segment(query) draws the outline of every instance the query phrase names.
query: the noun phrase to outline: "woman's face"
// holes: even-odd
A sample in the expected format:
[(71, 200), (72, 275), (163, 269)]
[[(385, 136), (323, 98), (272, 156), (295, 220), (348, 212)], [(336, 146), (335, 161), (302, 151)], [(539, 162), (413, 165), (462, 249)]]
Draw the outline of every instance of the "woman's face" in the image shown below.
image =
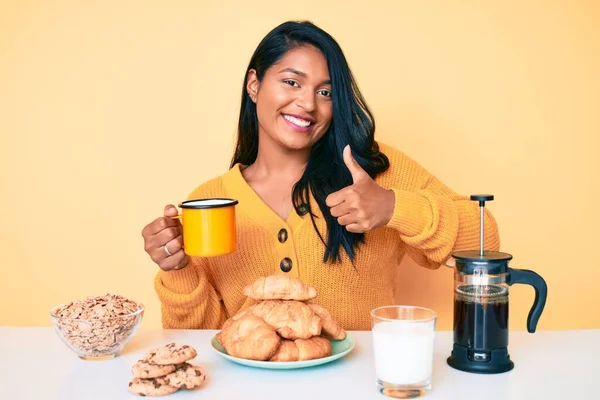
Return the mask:
[(319, 50), (311, 46), (302, 46), (291, 50), (277, 63), (271, 66), (266, 72), (262, 81), (258, 81), (255, 70), (250, 70), (247, 88), (250, 96), (256, 104), (259, 127), (259, 140), (267, 140), (287, 150), (298, 150), (310, 148), (325, 134), (332, 120), (332, 103), (330, 78), (325, 57)]

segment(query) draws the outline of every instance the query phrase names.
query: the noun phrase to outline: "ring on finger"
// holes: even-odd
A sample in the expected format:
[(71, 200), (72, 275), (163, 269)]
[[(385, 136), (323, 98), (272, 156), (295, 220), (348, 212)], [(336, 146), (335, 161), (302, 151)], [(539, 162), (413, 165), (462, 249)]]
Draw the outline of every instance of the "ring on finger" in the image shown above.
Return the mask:
[(164, 252), (168, 255), (166, 256), (171, 256), (174, 254), (170, 253), (170, 252), (167, 247), (167, 245), (164, 245), (163, 248)]

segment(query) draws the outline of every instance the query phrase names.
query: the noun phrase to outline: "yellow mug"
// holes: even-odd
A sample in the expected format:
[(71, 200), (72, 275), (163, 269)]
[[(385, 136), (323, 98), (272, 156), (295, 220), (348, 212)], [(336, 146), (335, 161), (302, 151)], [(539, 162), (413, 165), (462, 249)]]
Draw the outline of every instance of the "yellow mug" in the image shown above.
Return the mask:
[(192, 256), (208, 257), (221, 255), (233, 252), (236, 247), (236, 230), (235, 207), (237, 200), (224, 198), (209, 198), (184, 201), (179, 206), (182, 210), (181, 214), (174, 218), (179, 219), (183, 226), (183, 234), (184, 250), (187, 255)]

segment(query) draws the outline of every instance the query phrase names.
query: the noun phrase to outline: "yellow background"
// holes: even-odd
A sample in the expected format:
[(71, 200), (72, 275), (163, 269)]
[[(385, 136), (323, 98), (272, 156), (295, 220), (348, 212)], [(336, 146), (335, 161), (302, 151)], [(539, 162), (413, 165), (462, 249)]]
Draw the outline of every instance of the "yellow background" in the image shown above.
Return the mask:
[[(164, 204), (181, 202), (196, 185), (227, 170), (233, 146), (244, 70), (259, 40), (272, 28), (287, 19), (310, 19), (332, 34), (342, 46), (360, 86), (377, 119), (377, 138), (405, 151), (451, 187), (462, 193), (492, 192), (497, 198), (488, 205), (500, 225), (502, 250), (515, 255), (511, 267), (537, 270), (548, 282), (549, 296), (539, 329), (600, 328), (598, 237), (599, 160), (600, 10), (597, 1), (394, 1), (350, 4), (346, 1), (244, 2), (194, 1), (13, 1), (0, 5), (0, 155), (1, 177), (0, 261), (1, 265), (0, 325), (49, 325), (48, 311), (52, 305), (110, 291), (143, 302), (147, 308), (142, 328), (160, 327), (160, 308), (151, 283), (157, 268), (143, 250), (142, 227), (162, 213)], [(407, 260), (403, 269), (399, 301), (434, 307), (440, 314), (439, 329), (451, 329), (453, 273), (448, 267), (435, 272), (419, 269)], [(512, 286), (510, 328), (524, 330), (534, 290), (525, 286)]]

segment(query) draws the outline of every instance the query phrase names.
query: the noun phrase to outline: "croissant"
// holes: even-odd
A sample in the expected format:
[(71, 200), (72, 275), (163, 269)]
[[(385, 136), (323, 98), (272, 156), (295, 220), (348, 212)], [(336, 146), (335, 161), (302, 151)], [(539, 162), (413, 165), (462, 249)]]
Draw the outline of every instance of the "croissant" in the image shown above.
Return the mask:
[(247, 307), (242, 309), (236, 314), (225, 321), (221, 328), (221, 330), (216, 336), (218, 341), (220, 342), (222, 341), (218, 338), (222, 335), (222, 331), (226, 329), (232, 322), (241, 318), (250, 312), (258, 303), (254, 302), (255, 303), (251, 304)]
[[(216, 340), (223, 345), (223, 341), (222, 339), (224, 335), (223, 331), (226, 331), (229, 326), (235, 321), (242, 318), (246, 315), (253, 315), (249, 314), (258, 303), (255, 303), (243, 309), (238, 312), (238, 313), (231, 317), (226, 320), (222, 326), (220, 331), (216, 334)], [(260, 314), (256, 316), (262, 317)]]
[(216, 338), (219, 343), (224, 346), (225, 339), (225, 335), (224, 333), (227, 329), (233, 322), (235, 320), (232, 318), (228, 318), (224, 323), (220, 331), (216, 334)]
[(273, 329), (262, 319), (253, 315), (247, 315), (236, 320), (231, 319), (232, 322), (225, 327), (217, 336), (217, 340), (221, 343), (229, 355), (236, 357), (253, 360), (265, 361), (270, 359), (276, 351), (280, 343), (281, 339)]
[(345, 332), (343, 328), (340, 323), (333, 319), (331, 315), (328, 310), (318, 304), (314, 303), (307, 303), (314, 313), (320, 317), (321, 319), (322, 330), (325, 336), (334, 340), (344, 340), (346, 336)]
[(259, 300), (270, 300), (274, 299), (291, 300), (298, 300), (303, 301), (312, 299), (317, 296), (317, 292), (315, 288), (306, 284), (301, 280), (297, 278), (280, 275), (273, 275), (265, 277), (261, 277), (254, 282), (243, 289), (243, 294), (251, 298)]
[(223, 330), (233, 321), (240, 319), (248, 315), (253, 315), (262, 319), (274, 329), (284, 338), (293, 340), (300, 338), (306, 339), (311, 337), (320, 335), (321, 331), (320, 318), (304, 303), (298, 301), (264, 300), (259, 303), (246, 308), (227, 320), (223, 326)]
[(279, 300), (264, 300), (248, 309), (248, 313), (249, 312), (256, 316), (264, 319), (271, 311), (282, 302)]
[(301, 361), (321, 358), (329, 356), (331, 353), (331, 344), (327, 339), (316, 336), (308, 339), (298, 339), (293, 341), (289, 340), (282, 340), (274, 355), (271, 357), (270, 361), (277, 362)]
[(259, 316), (277, 332), (282, 338), (294, 340), (295, 339), (307, 339), (313, 336), (317, 336), (321, 334), (321, 327), (320, 318), (304, 302), (293, 301), (267, 301), (260, 303), (251, 311), (253, 315)]
[(294, 341), (298, 347), (299, 355), (299, 361), (321, 358), (329, 356), (331, 353), (331, 345), (330, 341), (324, 338), (317, 336), (307, 339), (298, 339)]
[(245, 316), (246, 315), (252, 315), (252, 312), (253, 310), (259, 303), (251, 305), (250, 306), (240, 310), (240, 311), (230, 318), (230, 319), (235, 320), (237, 320)]
[(298, 348), (294, 341), (283, 339), (280, 344), (275, 353), (271, 358), (270, 361), (278, 362), (282, 362), (299, 361), (299, 353)]

